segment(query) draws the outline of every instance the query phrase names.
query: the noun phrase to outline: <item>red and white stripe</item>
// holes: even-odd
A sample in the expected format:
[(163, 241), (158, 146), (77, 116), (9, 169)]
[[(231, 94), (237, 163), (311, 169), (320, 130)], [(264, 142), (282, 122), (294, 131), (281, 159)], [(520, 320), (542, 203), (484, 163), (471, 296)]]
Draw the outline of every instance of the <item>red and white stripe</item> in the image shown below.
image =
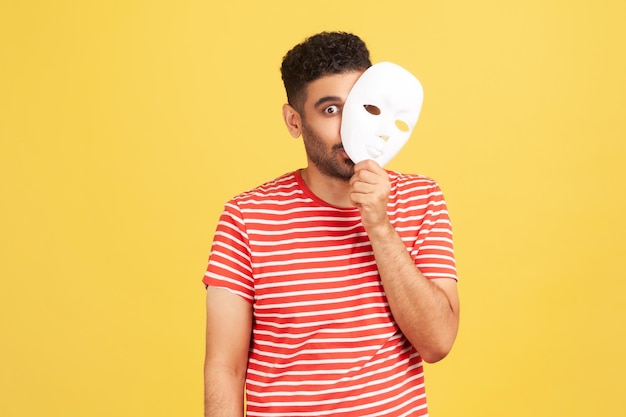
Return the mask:
[[(293, 172), (238, 196), (226, 204), (218, 225), (204, 282), (209, 285), (228, 289), (252, 303), (254, 312), (253, 341), (250, 353), (246, 384), (247, 416), (426, 416), (427, 411), (422, 362), (419, 355), (402, 334), (391, 315), (379, 277), (371, 246), (361, 224), (358, 210), (332, 207), (319, 199), (307, 188), (298, 172)], [(390, 219), (421, 272), (428, 278), (456, 278), (451, 227), (443, 195), (435, 181), (419, 175), (406, 175), (388, 171), (392, 187), (388, 205)]]

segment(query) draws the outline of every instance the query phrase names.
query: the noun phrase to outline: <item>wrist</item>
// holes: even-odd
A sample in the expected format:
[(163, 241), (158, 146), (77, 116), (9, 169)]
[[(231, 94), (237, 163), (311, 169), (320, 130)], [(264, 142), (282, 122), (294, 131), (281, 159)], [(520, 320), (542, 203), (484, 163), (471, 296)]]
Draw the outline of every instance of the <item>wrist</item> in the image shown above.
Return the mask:
[(391, 223), (387, 219), (379, 224), (370, 226), (365, 228), (369, 238), (370, 238), (370, 241), (379, 240), (383, 241), (391, 238), (397, 235), (395, 230)]

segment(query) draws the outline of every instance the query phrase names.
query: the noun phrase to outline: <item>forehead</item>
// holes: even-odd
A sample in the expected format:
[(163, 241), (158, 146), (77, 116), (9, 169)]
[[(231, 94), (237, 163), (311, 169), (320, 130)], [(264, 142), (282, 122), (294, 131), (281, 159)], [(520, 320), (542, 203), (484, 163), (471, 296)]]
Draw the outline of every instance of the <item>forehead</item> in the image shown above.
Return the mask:
[(418, 80), (411, 74), (399, 67), (387, 67), (373, 66), (360, 77), (353, 89), (351, 94), (357, 95), (380, 94), (384, 94), (396, 96), (419, 96), (420, 85)]
[(321, 102), (331, 99), (335, 101), (344, 102), (350, 91), (363, 71), (354, 71), (337, 74), (331, 74), (325, 75), (311, 82), (307, 85), (306, 94), (305, 107), (314, 107)]

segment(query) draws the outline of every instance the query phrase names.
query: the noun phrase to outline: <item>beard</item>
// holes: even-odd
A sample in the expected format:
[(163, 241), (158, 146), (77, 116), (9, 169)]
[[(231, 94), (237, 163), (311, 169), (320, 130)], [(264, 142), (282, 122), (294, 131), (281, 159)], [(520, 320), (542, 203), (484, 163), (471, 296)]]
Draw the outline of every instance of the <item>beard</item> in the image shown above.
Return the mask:
[(319, 170), (323, 174), (329, 177), (339, 179), (348, 182), (354, 173), (354, 163), (348, 158), (342, 158), (339, 153), (344, 150), (341, 143), (333, 145), (329, 148), (323, 141), (320, 136), (313, 131), (303, 120), (302, 135), (305, 148), (308, 158)]

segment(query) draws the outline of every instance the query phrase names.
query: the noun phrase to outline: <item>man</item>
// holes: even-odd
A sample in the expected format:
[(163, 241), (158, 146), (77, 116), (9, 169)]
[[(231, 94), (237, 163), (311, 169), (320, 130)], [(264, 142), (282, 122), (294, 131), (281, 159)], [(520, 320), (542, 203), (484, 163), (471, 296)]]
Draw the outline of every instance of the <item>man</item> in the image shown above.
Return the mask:
[(444, 198), (435, 180), (385, 170), (371, 159), (354, 164), (342, 148), (340, 133), (342, 104), (359, 76), (371, 65), (367, 48), (357, 36), (341, 32), (323, 33), (308, 38), (285, 55), (281, 69), (289, 103), (283, 106), (283, 118), (292, 137), (303, 137), (308, 166), (241, 194), (227, 203), (218, 225), (204, 282), (207, 286), (207, 325), (205, 371), (205, 416), (242, 416), (245, 390), (247, 416), (427, 416), (422, 361), (435, 362), (449, 354), (458, 330), (459, 308), (450, 224)]

